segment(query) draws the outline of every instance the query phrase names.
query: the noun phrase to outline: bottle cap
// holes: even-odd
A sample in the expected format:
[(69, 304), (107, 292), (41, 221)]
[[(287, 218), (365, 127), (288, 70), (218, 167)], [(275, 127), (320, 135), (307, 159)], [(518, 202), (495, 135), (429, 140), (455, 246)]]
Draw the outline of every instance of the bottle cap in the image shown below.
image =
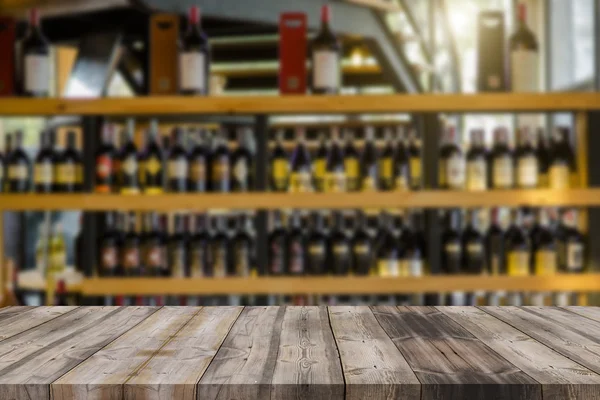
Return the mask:
[(326, 5), (323, 5), (321, 9), (321, 21), (324, 22), (329, 22), (331, 17), (331, 11), (330, 6)]
[(35, 26), (39, 26), (40, 16), (39, 11), (37, 8), (33, 8), (29, 10), (29, 21), (30, 25)]
[(192, 6), (191, 8), (190, 6), (189, 17), (190, 23), (194, 24), (198, 24), (200, 19), (200, 11), (198, 6)]
[(524, 22), (526, 22), (527, 15), (527, 11), (526, 6), (525, 4), (521, 2), (518, 6), (518, 17), (519, 21)]

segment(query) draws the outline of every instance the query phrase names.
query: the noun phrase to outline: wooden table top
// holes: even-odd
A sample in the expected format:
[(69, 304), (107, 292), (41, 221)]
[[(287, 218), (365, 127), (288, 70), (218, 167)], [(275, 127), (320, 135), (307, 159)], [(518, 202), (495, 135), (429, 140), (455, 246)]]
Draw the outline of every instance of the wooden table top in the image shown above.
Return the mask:
[(600, 307), (366, 307), (336, 306), (332, 307), (11, 307), (0, 309), (0, 399), (112, 399), (445, 399), (600, 399)]

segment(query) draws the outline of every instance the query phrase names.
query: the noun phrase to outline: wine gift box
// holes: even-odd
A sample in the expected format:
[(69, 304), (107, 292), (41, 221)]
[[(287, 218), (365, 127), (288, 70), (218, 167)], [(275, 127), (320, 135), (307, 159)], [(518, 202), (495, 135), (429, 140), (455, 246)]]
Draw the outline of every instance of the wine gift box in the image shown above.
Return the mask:
[(279, 59), (280, 63), (279, 72), (279, 90), (281, 94), (305, 94), (307, 87), (306, 53), (307, 45), (306, 32), (307, 34), (307, 18), (305, 13), (290, 12), (281, 14), (279, 24), (280, 41), (279, 44)]
[(0, 96), (10, 96), (14, 95), (15, 89), (15, 50), (16, 30), (14, 19), (7, 17), (0, 17), (0, 54), (2, 54), (2, 62), (0, 62)]
[(172, 14), (158, 14), (151, 17), (150, 26), (150, 36), (149, 63), (150, 77), (149, 82), (150, 86), (149, 91), (151, 95), (168, 95), (177, 93), (178, 73), (178, 47), (177, 47), (179, 36), (179, 16)]

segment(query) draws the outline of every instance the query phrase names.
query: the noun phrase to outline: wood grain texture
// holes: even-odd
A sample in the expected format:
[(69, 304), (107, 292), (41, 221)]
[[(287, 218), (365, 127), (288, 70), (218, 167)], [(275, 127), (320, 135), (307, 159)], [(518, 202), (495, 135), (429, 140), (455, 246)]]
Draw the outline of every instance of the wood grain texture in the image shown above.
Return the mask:
[(471, 307), (437, 307), (437, 309), (460, 325), (505, 359), (542, 384), (543, 400), (584, 399), (600, 399), (600, 376), (592, 371), (554, 351), (550, 348), (533, 339), (517, 329), (478, 309)]
[(234, 324), (223, 344), (198, 384), (198, 400), (219, 399), (259, 399), (270, 398), (272, 378), (275, 370), (281, 337), (281, 333), (286, 307), (246, 307)]
[(461, 326), (433, 307), (389, 307), (373, 307), (373, 312), (378, 321), (400, 351), (422, 384), (422, 399), (479, 399), (484, 400), (492, 398), (531, 399), (542, 399), (540, 384), (493, 351)]
[(421, 390), (419, 381), (402, 355), (378, 323), (370, 309), (364, 306), (358, 307), (335, 306), (329, 308), (330, 322), (338, 348), (346, 384), (346, 399), (395, 399), (400, 398), (419, 399)]
[(45, 323), (64, 314), (76, 309), (78, 307), (71, 307), (67, 306), (59, 307), (23, 307), (18, 306), (8, 308), (6, 312), (0, 313), (0, 341), (4, 340), (27, 330)]
[(196, 385), (208, 366), (227, 335), (231, 327), (244, 307), (204, 307), (189, 322), (140, 369), (125, 384), (125, 399), (166, 400), (196, 400)]
[(592, 307), (574, 306), (571, 306), (567, 307), (562, 307), (567, 310), (586, 317), (597, 321), (600, 321), (600, 307)]
[(132, 307), (128, 308), (116, 307), (87, 307), (79, 308), (0, 343), (0, 399), (18, 400), (23, 399), (50, 399), (50, 384), (104, 346), (153, 312), (152, 308)]
[(327, 307), (314, 307), (287, 307), (283, 321), (276, 365), (273, 375), (271, 396), (271, 400), (300, 399), (321, 399), (344, 400), (344, 380), (337, 348), (330, 327)]
[(484, 311), (509, 324), (561, 354), (599, 374), (600, 374), (600, 323), (590, 319), (562, 309), (550, 307), (479, 307)]
[[(152, 358), (161, 354), (161, 350), (172, 340), (202, 308), (196, 307), (163, 307), (151, 315), (143, 321), (63, 376), (51, 385), (53, 400), (61, 400), (124, 399), (124, 384), (138, 374)], [(164, 354), (165, 358), (170, 354)]]

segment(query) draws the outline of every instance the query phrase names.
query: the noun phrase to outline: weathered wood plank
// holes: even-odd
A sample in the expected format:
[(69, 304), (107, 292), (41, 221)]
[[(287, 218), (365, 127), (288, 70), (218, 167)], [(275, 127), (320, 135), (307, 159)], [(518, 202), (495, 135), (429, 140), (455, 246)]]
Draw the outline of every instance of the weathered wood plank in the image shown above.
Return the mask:
[(33, 308), (34, 307), (28, 306), (8, 306), (6, 307), (0, 308), (0, 322), (4, 320), (4, 319), (11, 318), (15, 316), (25, 312)]
[(17, 306), (8, 308), (7, 311), (0, 314), (0, 341), (4, 340), (27, 330), (43, 324), (68, 312), (75, 310), (77, 307), (62, 306), (54, 307), (28, 307), (22, 308)]
[(226, 337), (231, 327), (242, 311), (244, 307), (205, 307), (197, 314), (164, 346), (134, 375), (125, 384), (125, 399), (164, 400), (196, 400), (196, 386), (198, 382)]
[(155, 356), (159, 355), (161, 350), (173, 339), (200, 310), (200, 307), (163, 307), (154, 313), (146, 319), (60, 378), (51, 385), (53, 400), (59, 400), (124, 399), (124, 384), (138, 373)]
[(600, 307), (578, 306), (570, 306), (568, 307), (562, 307), (562, 308), (575, 313), (594, 320), (599, 321), (600, 321)]
[(563, 356), (511, 326), (488, 314), (476, 308), (470, 307), (437, 307), (437, 309), (459, 324), (501, 356), (519, 368), (524, 372), (542, 384), (542, 390), (544, 400), (583, 399), (600, 399), (600, 376), (592, 371)]
[(217, 399), (262, 399), (270, 397), (272, 378), (276, 365), (281, 333), (286, 307), (246, 307), (234, 324), (223, 344), (199, 382), (198, 389), (198, 400)]
[(541, 389), (540, 384), (493, 351), (461, 326), (432, 307), (373, 307), (373, 312), (380, 324), (406, 359), (422, 384), (422, 399), (444, 399), (448, 398), (481, 399), (500, 398), (523, 399), (541, 399)]
[(135, 307), (126, 308), (118, 307), (82, 307), (21, 334), (8, 339), (0, 343), (0, 399), (18, 400), (23, 399), (50, 399), (50, 384), (104, 346), (153, 312), (156, 309)]
[(327, 307), (314, 307), (287, 307), (285, 314), (282, 327), (277, 360), (272, 380), (271, 400), (297, 399), (344, 399), (344, 380), (337, 348), (330, 327)]
[(330, 321), (339, 352), (346, 384), (346, 399), (396, 399), (400, 398), (413, 399), (419, 399), (421, 390), (419, 381), (403, 356), (378, 323), (370, 309), (364, 306), (356, 307), (335, 306), (329, 308)]
[(599, 374), (600, 374), (600, 323), (559, 308), (543, 307), (479, 307), (484, 311), (509, 324), (561, 354)]

